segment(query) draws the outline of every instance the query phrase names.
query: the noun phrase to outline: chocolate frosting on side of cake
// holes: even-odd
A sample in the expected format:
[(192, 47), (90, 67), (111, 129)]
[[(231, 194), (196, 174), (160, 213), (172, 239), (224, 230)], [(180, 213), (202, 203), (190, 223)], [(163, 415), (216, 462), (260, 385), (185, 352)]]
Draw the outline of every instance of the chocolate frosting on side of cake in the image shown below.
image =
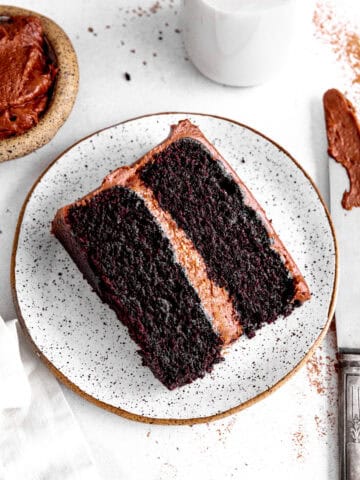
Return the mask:
[(343, 208), (349, 210), (354, 207), (360, 207), (360, 125), (356, 115), (355, 109), (351, 103), (337, 89), (330, 89), (324, 95), (323, 100), (327, 130), (328, 146), (328, 153), (339, 163), (343, 165), (347, 172), (350, 183), (350, 190), (343, 193), (342, 204)]

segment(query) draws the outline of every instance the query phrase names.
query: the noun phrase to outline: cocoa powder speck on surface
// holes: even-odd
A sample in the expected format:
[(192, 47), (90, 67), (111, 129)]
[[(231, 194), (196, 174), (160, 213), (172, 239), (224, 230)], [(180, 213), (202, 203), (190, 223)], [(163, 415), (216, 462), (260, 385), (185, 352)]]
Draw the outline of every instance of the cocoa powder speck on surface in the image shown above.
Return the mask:
[(151, 13), (155, 14), (157, 13), (160, 8), (161, 10), (161, 6), (159, 1), (155, 2), (150, 8), (151, 9), (149, 9)]

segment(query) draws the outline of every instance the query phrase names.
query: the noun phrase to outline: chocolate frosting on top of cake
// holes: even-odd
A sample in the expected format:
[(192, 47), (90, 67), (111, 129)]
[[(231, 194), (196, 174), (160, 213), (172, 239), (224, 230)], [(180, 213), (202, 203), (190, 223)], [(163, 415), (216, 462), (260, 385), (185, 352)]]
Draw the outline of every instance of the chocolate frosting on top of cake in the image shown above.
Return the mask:
[(360, 126), (353, 105), (346, 99), (342, 93), (335, 89), (330, 89), (324, 94), (323, 101), (325, 114), (328, 143), (328, 153), (339, 163), (343, 165), (347, 172), (350, 183), (350, 190), (343, 193), (342, 204), (343, 208), (349, 210), (354, 207), (360, 207)]

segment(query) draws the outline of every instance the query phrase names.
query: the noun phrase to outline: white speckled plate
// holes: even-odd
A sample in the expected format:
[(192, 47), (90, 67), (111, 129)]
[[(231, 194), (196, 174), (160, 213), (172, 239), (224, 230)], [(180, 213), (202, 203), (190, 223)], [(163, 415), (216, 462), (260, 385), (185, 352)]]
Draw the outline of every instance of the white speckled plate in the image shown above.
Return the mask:
[[(195, 423), (221, 417), (251, 404), (277, 387), (299, 367), (325, 333), (334, 309), (337, 280), (337, 258), (335, 237), (329, 216), (316, 188), (300, 166), (280, 147), (257, 132), (230, 120), (207, 115), (167, 113), (137, 118), (99, 132), (81, 141), (68, 150), (53, 163), (36, 183), (28, 197), (21, 213), (14, 245), (12, 275), (14, 298), (22, 324), (40, 356), (63, 382), (85, 397), (101, 406), (126, 417), (147, 422), (168, 423)], [(61, 245), (50, 233), (50, 223), (59, 207), (71, 202), (97, 187), (108, 172), (122, 165), (130, 164), (165, 138), (169, 132), (169, 125), (187, 117), (198, 126), (235, 169), (264, 207), (278, 232), (305, 276), (312, 293), (312, 299), (289, 316), (261, 329), (253, 339), (242, 338), (229, 349), (225, 361), (215, 366), (212, 374), (192, 384), (170, 392), (155, 379), (148, 368), (143, 367), (135, 345), (113, 312), (93, 292)]]

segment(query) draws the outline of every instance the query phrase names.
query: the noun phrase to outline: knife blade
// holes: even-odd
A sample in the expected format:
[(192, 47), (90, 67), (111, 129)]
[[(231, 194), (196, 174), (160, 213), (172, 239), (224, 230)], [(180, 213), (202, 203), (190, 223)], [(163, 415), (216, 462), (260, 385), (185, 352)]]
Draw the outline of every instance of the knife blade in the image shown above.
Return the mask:
[(345, 210), (341, 203), (341, 199), (345, 190), (349, 190), (349, 180), (345, 169), (333, 159), (330, 156), (329, 163), (330, 193), (330, 198), (331, 214), (335, 229), (338, 243), (339, 253), (339, 288), (336, 307), (336, 324), (338, 348), (340, 352), (356, 353), (360, 353), (360, 310), (358, 307), (360, 300), (360, 208), (354, 208), (350, 210)]
[[(339, 371), (340, 375), (339, 390), (339, 432), (340, 476), (341, 480), (360, 480), (360, 311), (358, 304), (360, 297), (360, 207), (354, 207), (350, 210), (343, 208), (342, 199), (347, 207), (350, 200), (359, 206), (353, 175), (351, 183), (345, 168), (330, 157), (329, 162), (330, 199), (331, 213), (337, 237), (340, 264), (339, 273), (339, 288), (335, 315), (336, 319), (337, 341), (339, 353)], [(324, 94), (325, 115), (329, 145), (329, 152), (348, 168), (360, 168), (360, 128), (355, 116), (355, 111), (352, 105), (337, 90), (330, 90)], [(345, 191), (351, 192), (347, 197), (347, 202), (343, 196)]]

